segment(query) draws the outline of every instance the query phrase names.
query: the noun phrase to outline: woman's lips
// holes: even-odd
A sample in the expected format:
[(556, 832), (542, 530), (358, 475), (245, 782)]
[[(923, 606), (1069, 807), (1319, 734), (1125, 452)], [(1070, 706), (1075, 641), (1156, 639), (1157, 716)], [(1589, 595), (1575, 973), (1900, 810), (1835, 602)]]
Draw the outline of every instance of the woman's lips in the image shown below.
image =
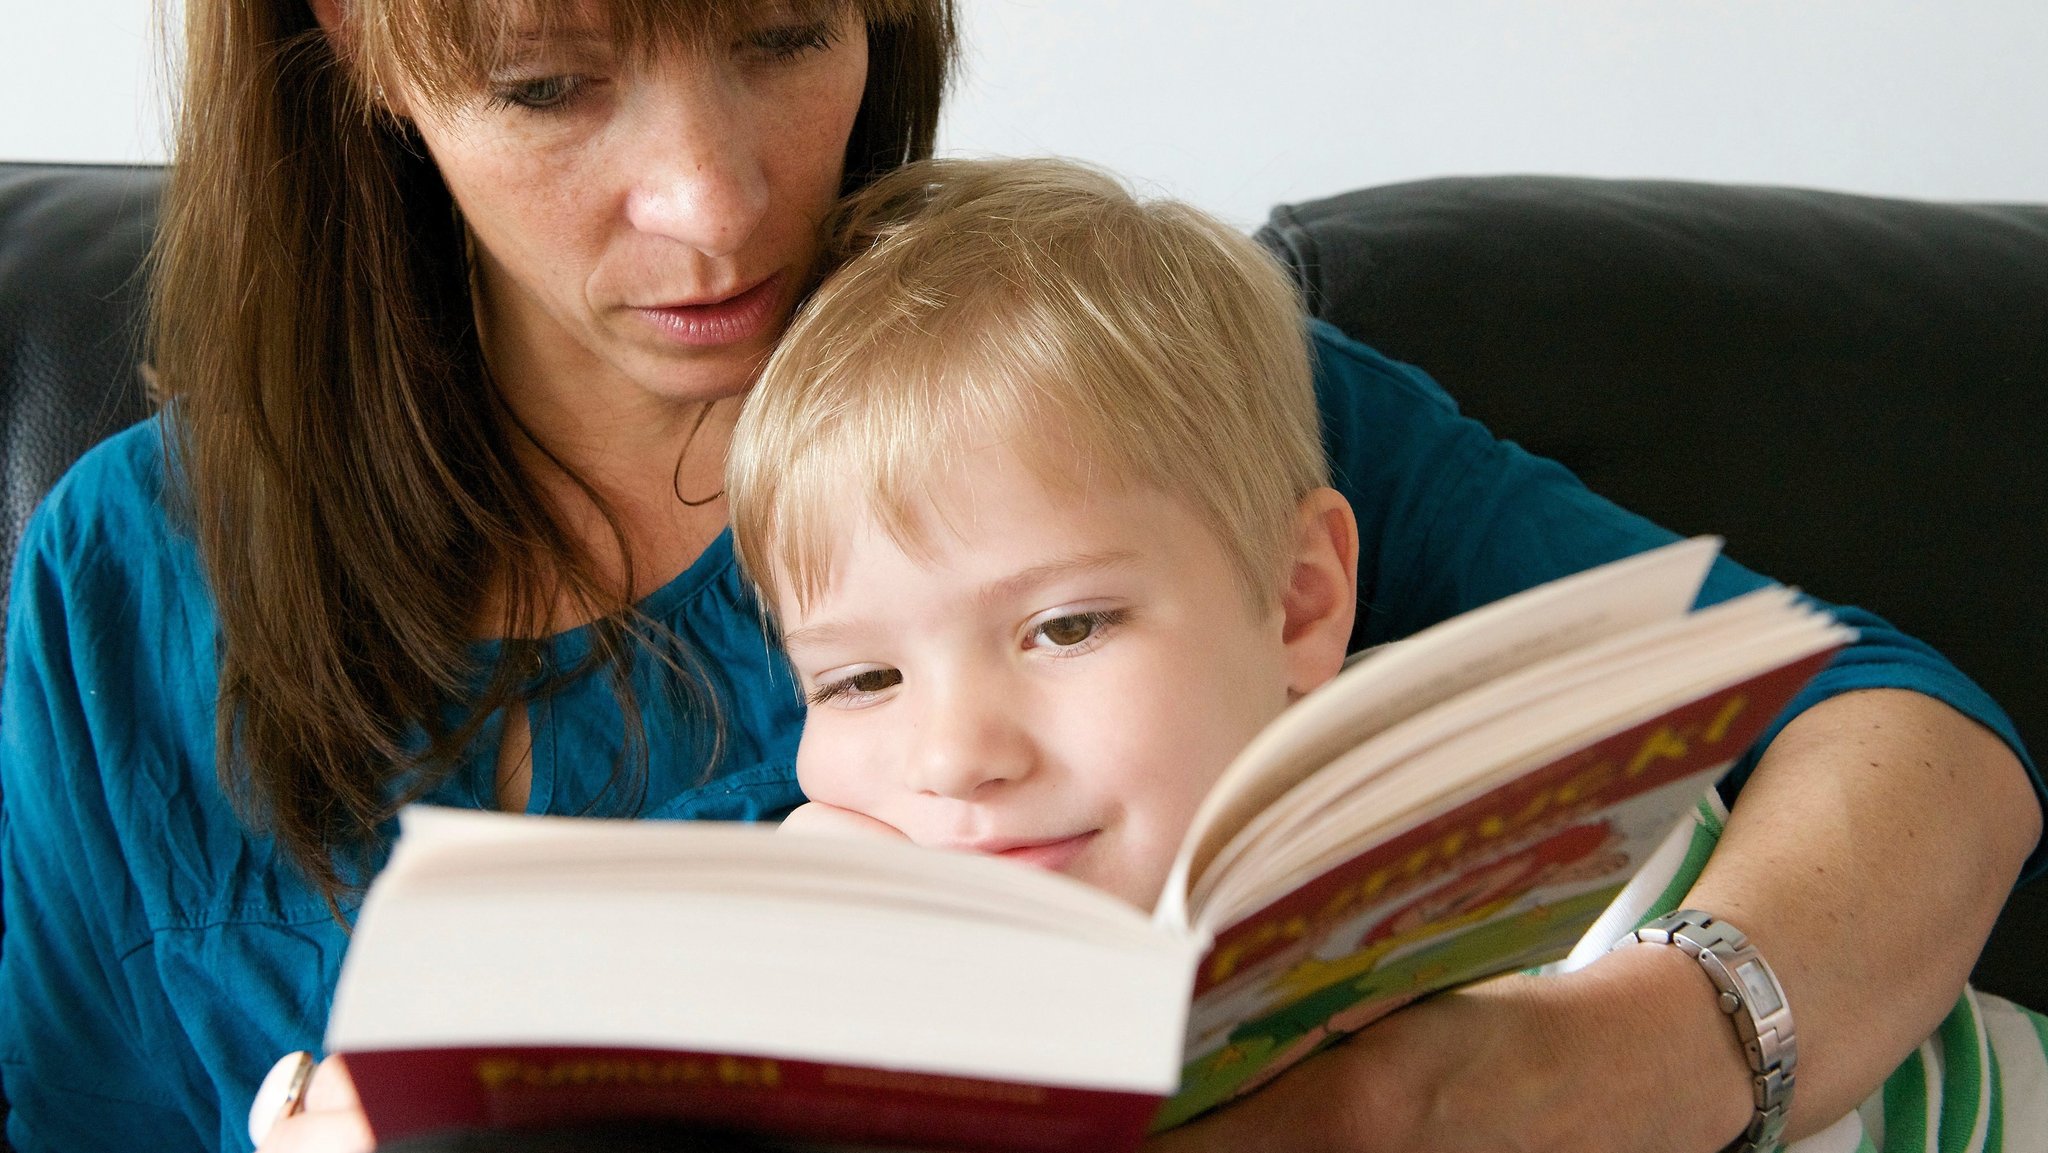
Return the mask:
[(1012, 861), (1051, 871), (1064, 871), (1092, 841), (1095, 831), (1090, 832), (1055, 840), (1013, 845), (996, 851), (991, 854)]
[(665, 336), (679, 344), (703, 347), (718, 346), (744, 342), (763, 334), (774, 317), (779, 300), (782, 274), (777, 273), (729, 297), (711, 302), (640, 308), (636, 310), (650, 319)]

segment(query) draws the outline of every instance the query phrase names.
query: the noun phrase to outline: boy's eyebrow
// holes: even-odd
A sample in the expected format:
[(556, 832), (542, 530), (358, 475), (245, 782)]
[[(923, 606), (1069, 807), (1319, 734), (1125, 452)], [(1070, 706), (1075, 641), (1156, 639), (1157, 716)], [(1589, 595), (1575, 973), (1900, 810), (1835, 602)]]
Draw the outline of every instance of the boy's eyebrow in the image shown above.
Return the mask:
[(1138, 560), (1137, 552), (1127, 549), (1111, 549), (1096, 552), (1076, 554), (1029, 567), (984, 586), (977, 597), (983, 604), (1009, 599), (1030, 591), (1038, 586), (1066, 576), (1126, 566)]
[[(1112, 549), (1060, 558), (1029, 567), (985, 585), (975, 596), (984, 605), (1026, 594), (1038, 586), (1066, 576), (1126, 566), (1138, 560), (1138, 553), (1128, 549)], [(840, 640), (857, 628), (856, 622), (844, 620), (829, 620), (785, 632), (781, 637), (783, 648), (790, 649), (803, 645), (828, 645)]]
[(830, 645), (852, 630), (851, 622), (841, 620), (803, 627), (781, 633), (781, 646), (786, 650), (792, 650), (802, 645)]

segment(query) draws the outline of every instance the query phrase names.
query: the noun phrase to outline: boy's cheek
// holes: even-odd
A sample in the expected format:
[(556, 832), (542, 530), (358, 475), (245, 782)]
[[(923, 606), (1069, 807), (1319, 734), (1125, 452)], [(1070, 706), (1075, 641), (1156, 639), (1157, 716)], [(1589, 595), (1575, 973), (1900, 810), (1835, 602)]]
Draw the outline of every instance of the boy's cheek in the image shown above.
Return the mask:
[(834, 718), (812, 709), (800, 740), (796, 758), (796, 776), (806, 799), (860, 812), (872, 812), (877, 801), (875, 783), (867, 779), (862, 752), (853, 742), (841, 738)]
[(809, 801), (825, 801), (834, 783), (831, 773), (819, 771), (820, 745), (829, 742), (822, 742), (817, 734), (820, 726), (814, 710), (807, 717), (796, 755), (796, 774), (799, 787)]
[(1126, 829), (1082, 869), (1075, 870), (1072, 874), (1076, 879), (1103, 890), (1141, 909), (1149, 910), (1155, 906), (1171, 864), (1176, 842), (1154, 842), (1132, 829)]

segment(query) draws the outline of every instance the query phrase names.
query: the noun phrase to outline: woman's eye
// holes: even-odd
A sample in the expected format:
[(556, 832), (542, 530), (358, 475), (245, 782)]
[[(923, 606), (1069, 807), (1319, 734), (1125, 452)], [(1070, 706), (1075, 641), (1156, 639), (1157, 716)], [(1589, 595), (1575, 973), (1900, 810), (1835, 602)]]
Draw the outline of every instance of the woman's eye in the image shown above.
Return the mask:
[(837, 702), (852, 704), (882, 693), (900, 684), (903, 678), (899, 670), (892, 668), (875, 668), (866, 670), (822, 684), (809, 694), (808, 702), (814, 706)]
[(575, 96), (585, 83), (584, 78), (573, 75), (541, 77), (504, 84), (493, 95), (494, 102), (500, 105), (535, 110), (548, 110), (563, 106)]
[(836, 22), (819, 22), (767, 27), (748, 33), (744, 44), (753, 53), (764, 58), (779, 61), (793, 60), (812, 52), (825, 50), (838, 40), (840, 32)]
[(1068, 614), (1045, 621), (1033, 630), (1030, 637), (1034, 647), (1045, 647), (1057, 650), (1071, 650), (1100, 637), (1105, 631), (1122, 622), (1128, 614), (1121, 610), (1104, 610)]

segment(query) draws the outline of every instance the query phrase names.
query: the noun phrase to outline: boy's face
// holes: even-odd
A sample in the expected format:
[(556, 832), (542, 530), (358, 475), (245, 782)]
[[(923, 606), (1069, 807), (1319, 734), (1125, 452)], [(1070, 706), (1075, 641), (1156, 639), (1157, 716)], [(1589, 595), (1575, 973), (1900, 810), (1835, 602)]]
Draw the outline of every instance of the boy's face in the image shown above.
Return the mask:
[(790, 656), (810, 703), (796, 767), (809, 798), (881, 820), (919, 844), (1002, 855), (1072, 876), (1150, 908), (1197, 804), (1227, 763), (1291, 698), (1281, 609), (1255, 610), (1223, 549), (1189, 509), (1155, 490), (1110, 485), (1084, 495), (1046, 486), (1011, 450), (999, 445), (978, 450), (932, 491), (927, 548), (905, 553), (870, 516), (855, 517), (836, 551), (830, 585), (806, 612), (789, 597), (778, 607)]

